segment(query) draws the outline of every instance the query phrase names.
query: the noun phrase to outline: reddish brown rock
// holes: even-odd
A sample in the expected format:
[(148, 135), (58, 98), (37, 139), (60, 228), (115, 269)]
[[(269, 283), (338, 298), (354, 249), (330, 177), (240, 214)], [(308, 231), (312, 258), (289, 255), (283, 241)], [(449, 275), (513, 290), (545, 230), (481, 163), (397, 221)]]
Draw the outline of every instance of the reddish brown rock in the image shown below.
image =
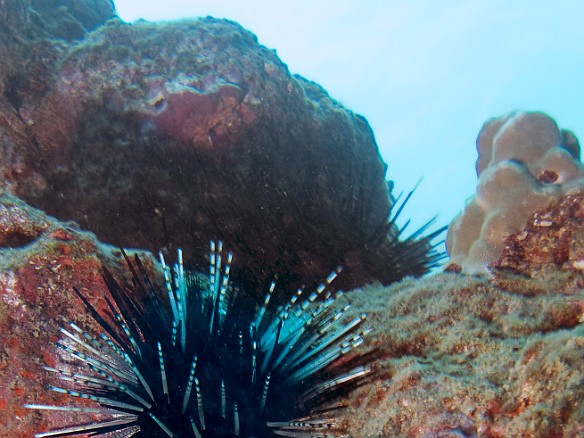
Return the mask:
[[(548, 208), (535, 212), (524, 229), (506, 238), (504, 250), (499, 259), (493, 263), (493, 272), (495, 280), (499, 282), (501, 287), (526, 290), (524, 283), (530, 284), (529, 293), (537, 293), (545, 290), (551, 286), (565, 293), (571, 293), (584, 287), (584, 204), (584, 194), (580, 191), (565, 196), (552, 203)], [(502, 271), (507, 275), (501, 275)]]
[[(8, 195), (0, 195), (0, 407), (0, 437), (30, 437), (36, 432), (72, 422), (70, 415), (62, 414), (48, 416), (23, 408), (24, 403), (58, 404), (64, 401), (61, 396), (47, 389), (50, 384), (54, 384), (53, 376), (42, 368), (64, 363), (62, 354), (54, 343), (60, 339), (59, 327), (67, 320), (74, 321), (87, 327), (98, 329), (73, 291), (73, 287), (80, 289), (98, 306), (104, 306), (105, 286), (102, 279), (103, 265), (123, 278), (124, 270), (118, 254), (109, 247), (98, 242), (93, 234), (81, 231), (75, 224), (60, 222)], [(146, 253), (140, 256), (151, 269), (150, 258)]]

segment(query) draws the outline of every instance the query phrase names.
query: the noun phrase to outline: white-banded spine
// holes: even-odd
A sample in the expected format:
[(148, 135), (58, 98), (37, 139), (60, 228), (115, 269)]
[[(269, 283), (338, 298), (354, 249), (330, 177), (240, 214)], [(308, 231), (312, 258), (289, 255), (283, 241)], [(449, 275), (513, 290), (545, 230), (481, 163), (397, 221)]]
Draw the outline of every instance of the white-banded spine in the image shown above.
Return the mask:
[[(106, 419), (75, 429), (65, 428), (47, 433), (56, 438), (77, 431), (115, 431), (114, 437), (143, 435), (156, 430), (156, 437), (189, 436), (208, 438), (214, 435), (214, 427), (220, 427), (235, 436), (264, 435), (268, 433), (284, 436), (341, 436), (339, 423), (332, 417), (319, 419), (314, 414), (286, 422), (269, 422), (270, 415), (281, 408), (274, 405), (289, 403), (296, 414), (295, 396), (303, 405), (310, 406), (317, 400), (346, 386), (350, 387), (373, 372), (372, 368), (361, 364), (349, 370), (345, 367), (336, 374), (327, 369), (326, 379), (320, 373), (342, 356), (360, 345), (370, 330), (360, 328), (365, 318), (364, 314), (343, 323), (349, 304), (338, 306), (342, 291), (334, 292), (328, 287), (342, 269), (338, 267), (303, 301), (304, 289), (300, 287), (284, 305), (276, 306), (272, 298), (278, 291), (275, 281), (271, 283), (261, 304), (254, 313), (240, 320), (236, 289), (231, 288), (229, 281), (233, 255), (229, 251), (224, 258), (222, 242), (210, 244), (210, 263), (207, 287), (187, 278), (182, 251), (178, 250), (178, 261), (171, 268), (160, 255), (164, 279), (163, 296), (167, 296), (168, 304), (159, 303), (150, 281), (141, 277), (143, 268), (137, 260), (133, 284), (144, 288), (147, 300), (138, 302), (110, 277), (105, 278), (114, 300), (109, 303), (109, 319), (103, 317), (78, 293), (104, 332), (95, 337), (70, 321), (60, 330), (65, 340), (57, 345), (90, 370), (87, 374), (49, 369), (68, 385), (84, 389), (80, 391), (54, 386), (52, 390), (71, 397), (92, 400), (104, 407), (88, 408), (34, 404), (26, 405), (32, 409), (99, 414), (119, 417), (119, 424)], [(337, 407), (318, 411), (327, 415)]]

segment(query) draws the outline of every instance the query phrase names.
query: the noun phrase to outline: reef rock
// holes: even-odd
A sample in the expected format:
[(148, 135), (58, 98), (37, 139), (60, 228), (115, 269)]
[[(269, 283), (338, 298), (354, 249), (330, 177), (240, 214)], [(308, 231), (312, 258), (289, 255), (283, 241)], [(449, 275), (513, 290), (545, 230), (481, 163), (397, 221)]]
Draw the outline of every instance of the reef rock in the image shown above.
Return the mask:
[(58, 58), (66, 48), (67, 44), (82, 38), (89, 32), (100, 26), (108, 19), (116, 16), (114, 6), (111, 0), (54, 0), (50, 2), (34, 0), (2, 0), (0, 10), (0, 93), (0, 115), (6, 118), (20, 106), (20, 100), (26, 98), (40, 98), (52, 79), (52, 73)]
[(485, 272), (490, 264), (499, 258), (505, 246), (505, 238), (524, 228), (533, 213), (546, 207), (554, 200), (584, 187), (584, 166), (580, 161), (580, 148), (577, 138), (569, 131), (559, 129), (553, 119), (542, 113), (523, 113), (519, 112), (488, 121), (480, 131), (477, 141), (478, 157), (476, 167), (478, 181), (475, 197), (470, 200), (461, 214), (452, 221), (449, 227), (446, 243), (450, 261), (450, 269), (462, 269), (466, 273)]
[[(59, 219), (71, 220), (96, 233), (101, 241), (153, 250), (183, 246), (192, 254), (203, 254), (210, 238), (232, 242), (242, 268), (261, 280), (270, 271), (301, 281), (318, 276), (342, 262), (352, 273), (353, 285), (375, 279), (387, 283), (409, 274), (422, 274), (433, 261), (427, 239), (396, 250), (398, 230), (389, 219), (392, 203), (385, 177), (386, 169), (367, 121), (331, 98), (321, 86), (291, 73), (275, 52), (260, 45), (254, 35), (232, 21), (207, 18), (167, 23), (124, 23), (114, 18), (79, 40), (41, 38), (50, 29), (62, 36), (63, 26), (46, 24), (31, 49), (27, 64), (17, 63), (5, 77), (0, 102), (1, 187)], [(111, 16), (111, 9), (103, 8), (102, 23)], [(95, 19), (79, 29), (93, 29)], [(15, 43), (8, 40), (4, 45), (9, 52)]]
[[(371, 352), (375, 374), (366, 383), (341, 399), (348, 408), (337, 412), (354, 437), (415, 437), (465, 436), (502, 437), (527, 435), (537, 437), (575, 437), (584, 433), (584, 412), (580, 402), (584, 397), (584, 290), (567, 281), (563, 287), (542, 288), (542, 279), (519, 277), (508, 268), (497, 271), (498, 281), (457, 274), (438, 274), (418, 280), (406, 279), (389, 287), (371, 286), (347, 292), (334, 306), (352, 305), (344, 317), (348, 320), (367, 312), (366, 325), (374, 329), (354, 354)], [(47, 389), (56, 380), (44, 367), (69, 367), (72, 361), (55, 344), (65, 336), (58, 331), (66, 319), (90, 330), (98, 330), (83, 304), (73, 292), (75, 286), (98, 308), (105, 308), (106, 288), (101, 276), (104, 266), (118, 278), (129, 281), (128, 273), (117, 249), (100, 243), (92, 233), (81, 231), (76, 224), (61, 222), (27, 205), (13, 195), (0, 196), (0, 388), (0, 429), (6, 436), (27, 438), (36, 432), (80, 422), (80, 413), (47, 412), (24, 409), (24, 403), (69, 404), (67, 399)], [(141, 258), (154, 281), (162, 282), (160, 269), (149, 253), (140, 253)], [(566, 226), (576, 213), (566, 214)], [(533, 284), (542, 290), (535, 294)]]
[(486, 278), (449, 273), (432, 275), (418, 280), (406, 279), (389, 287), (369, 287), (350, 293), (353, 316), (366, 311), (368, 324), (375, 329), (368, 347), (377, 349), (377, 378), (355, 391), (348, 400), (349, 408), (344, 414), (354, 437), (519, 437), (574, 437), (584, 435), (584, 412), (581, 402), (584, 398), (584, 289), (573, 291), (550, 289), (535, 296), (519, 292), (530, 288), (524, 282), (515, 284), (514, 291), (501, 289)]
[[(33, 436), (35, 432), (63, 424), (71, 416), (63, 413), (48, 417), (22, 407), (25, 403), (35, 401), (47, 404), (59, 404), (61, 395), (47, 390), (53, 378), (43, 367), (54, 366), (62, 360), (62, 354), (56, 347), (55, 342), (60, 338), (59, 328), (67, 320), (92, 327), (92, 318), (85, 310), (73, 291), (73, 286), (85, 292), (96, 306), (104, 306), (105, 286), (102, 279), (104, 265), (122, 278), (124, 273), (119, 251), (98, 242), (94, 234), (82, 231), (73, 223), (60, 222), (38, 210), (32, 208), (13, 196), (5, 194), (0, 196), (0, 409), (0, 436), (22, 438)], [(151, 259), (148, 254), (141, 254), (141, 258), (152, 269)]]

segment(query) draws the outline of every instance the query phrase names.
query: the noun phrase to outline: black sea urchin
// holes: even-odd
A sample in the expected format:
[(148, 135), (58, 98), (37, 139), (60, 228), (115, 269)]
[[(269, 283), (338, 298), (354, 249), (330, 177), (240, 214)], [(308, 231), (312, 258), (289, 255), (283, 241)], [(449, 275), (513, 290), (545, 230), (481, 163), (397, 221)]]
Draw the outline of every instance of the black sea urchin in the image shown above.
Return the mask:
[(343, 405), (336, 400), (373, 372), (366, 356), (357, 356), (351, 360), (338, 360), (362, 342), (369, 329), (363, 327), (364, 314), (344, 323), (340, 322), (346, 308), (330, 305), (342, 295), (341, 291), (334, 293), (327, 288), (340, 271), (336, 270), (311, 294), (299, 290), (285, 306), (274, 306), (269, 303), (276, 284), (271, 285), (259, 310), (247, 309), (236, 288), (228, 285), (232, 254), (223, 259), (221, 243), (211, 242), (209, 280), (201, 281), (184, 270), (181, 250), (172, 274), (161, 255), (167, 291), (159, 291), (149, 279), (138, 257), (132, 262), (125, 256), (133, 275), (133, 286), (125, 289), (106, 270), (104, 277), (112, 299), (106, 299), (108, 310), (100, 312), (80, 292), (76, 291), (97, 323), (103, 328), (103, 333), (91, 334), (69, 321), (61, 330), (64, 340), (57, 345), (72, 357), (79, 366), (88, 369), (86, 373), (48, 368), (67, 383), (63, 387), (51, 386), (51, 390), (77, 398), (93, 400), (96, 406), (73, 406), (25, 405), (32, 409), (92, 413), (100, 419), (41, 433), (35, 437), (59, 437), (84, 433), (112, 437), (146, 436), (151, 437), (261, 437), (275, 435), (294, 437), (325, 437), (344, 436), (343, 424), (333, 413)]

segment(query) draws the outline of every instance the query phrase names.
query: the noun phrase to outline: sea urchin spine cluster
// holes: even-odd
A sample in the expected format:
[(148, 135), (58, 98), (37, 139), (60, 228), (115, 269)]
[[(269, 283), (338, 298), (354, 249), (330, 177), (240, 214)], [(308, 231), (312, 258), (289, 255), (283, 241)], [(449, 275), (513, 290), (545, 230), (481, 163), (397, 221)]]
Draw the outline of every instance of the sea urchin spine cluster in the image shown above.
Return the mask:
[(211, 242), (209, 277), (205, 282), (184, 270), (181, 250), (173, 272), (160, 255), (167, 291), (154, 287), (138, 257), (133, 262), (124, 254), (132, 273), (132, 287), (122, 287), (107, 270), (103, 275), (112, 299), (106, 298), (107, 310), (99, 312), (80, 291), (75, 291), (104, 332), (95, 334), (85, 331), (73, 322), (67, 322), (61, 330), (64, 338), (56, 345), (71, 357), (75, 371), (47, 367), (65, 384), (49, 388), (77, 399), (91, 399), (96, 405), (60, 406), (30, 404), (25, 407), (40, 410), (76, 412), (94, 415), (91, 421), (41, 433), (35, 437), (59, 437), (85, 433), (95, 436), (122, 437), (138, 436), (159, 437), (256, 437), (272, 435), (296, 437), (322, 437), (345, 436), (345, 425), (334, 413), (344, 405), (338, 398), (371, 375), (373, 371), (368, 355), (356, 355), (351, 359), (338, 360), (362, 343), (370, 328), (364, 328), (364, 313), (347, 322), (343, 315), (349, 306), (332, 305), (343, 293), (330, 291), (328, 287), (341, 270), (337, 269), (310, 295), (300, 288), (285, 305), (273, 306), (270, 301), (276, 285), (272, 283), (261, 306), (249, 310), (249, 298), (244, 299), (229, 282), (232, 254), (224, 257), (222, 243)]

